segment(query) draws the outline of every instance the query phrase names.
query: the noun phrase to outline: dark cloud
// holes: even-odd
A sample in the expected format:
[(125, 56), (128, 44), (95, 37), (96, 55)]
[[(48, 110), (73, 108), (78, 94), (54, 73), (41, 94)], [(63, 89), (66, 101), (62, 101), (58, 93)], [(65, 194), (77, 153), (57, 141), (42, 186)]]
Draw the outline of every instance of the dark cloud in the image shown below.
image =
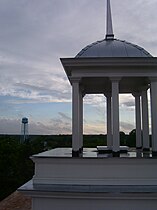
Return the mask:
[(121, 104), (122, 108), (127, 108), (134, 109), (135, 105), (135, 103), (132, 99), (132, 101), (126, 101)]
[(123, 102), (123, 105), (127, 107), (134, 107), (135, 106), (135, 102), (133, 101), (125, 101), (127, 102)]

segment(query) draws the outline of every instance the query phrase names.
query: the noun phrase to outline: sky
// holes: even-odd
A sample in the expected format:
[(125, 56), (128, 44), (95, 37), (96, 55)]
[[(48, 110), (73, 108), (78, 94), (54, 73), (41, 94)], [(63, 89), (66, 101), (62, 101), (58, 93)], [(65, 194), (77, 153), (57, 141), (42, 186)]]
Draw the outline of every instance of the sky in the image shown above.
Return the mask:
[[(26, 116), (29, 120), (29, 134), (71, 134), (71, 87), (60, 61), (61, 58), (75, 57), (78, 52), (87, 45), (105, 37), (106, 25), (106, 0), (32, 0), (0, 0), (0, 104), (0, 134), (19, 134), (21, 129), (21, 118)], [(111, 0), (114, 32), (116, 38), (137, 44), (145, 49), (154, 56), (157, 56), (157, 26), (156, 22), (157, 18), (157, 0), (117, 0), (115, 1)], [(86, 95), (84, 98), (84, 134), (102, 134), (106, 133), (106, 100), (104, 96), (100, 95)], [(120, 95), (120, 130), (129, 133), (135, 126), (135, 115), (134, 98), (130, 95)]]

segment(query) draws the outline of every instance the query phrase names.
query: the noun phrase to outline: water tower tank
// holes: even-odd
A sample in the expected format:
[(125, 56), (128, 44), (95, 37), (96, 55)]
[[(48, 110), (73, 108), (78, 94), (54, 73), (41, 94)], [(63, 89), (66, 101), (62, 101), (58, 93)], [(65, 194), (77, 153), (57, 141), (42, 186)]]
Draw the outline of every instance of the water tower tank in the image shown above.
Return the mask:
[(22, 123), (27, 124), (28, 122), (28, 118), (24, 117), (23, 119), (22, 117)]

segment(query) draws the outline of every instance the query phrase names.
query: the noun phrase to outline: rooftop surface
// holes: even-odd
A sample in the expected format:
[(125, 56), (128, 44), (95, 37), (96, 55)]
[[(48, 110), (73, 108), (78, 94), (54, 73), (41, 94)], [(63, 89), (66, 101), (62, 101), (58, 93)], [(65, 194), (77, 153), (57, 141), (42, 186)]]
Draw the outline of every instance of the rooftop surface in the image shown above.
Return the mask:
[(21, 193), (16, 191), (2, 201), (0, 203), (0, 210), (31, 210), (31, 198), (27, 196), (25, 196)]
[(157, 193), (157, 186), (147, 185), (143, 186), (139, 185), (99, 185), (80, 185), (62, 184), (55, 184), (33, 185), (32, 180), (28, 182), (20, 188), (19, 189), (19, 190), (26, 191), (38, 192), (42, 191), (49, 192), (64, 192), (69, 193), (67, 192), (78, 193), (96, 193), (94, 192), (101, 193)]
[[(44, 152), (38, 154), (33, 156), (33, 157), (44, 158), (54, 157), (54, 158), (58, 157), (65, 158), (71, 158), (72, 156), (72, 149), (70, 148), (57, 148), (55, 149), (54, 149)], [(126, 153), (122, 153), (120, 154), (120, 158), (151, 158), (152, 156), (151, 152), (143, 152), (140, 150), (132, 149), (128, 149), (130, 150)], [(100, 154), (98, 153), (96, 148), (84, 148), (83, 150), (83, 154), (79, 157), (88, 158), (112, 158), (112, 153), (110, 154)]]

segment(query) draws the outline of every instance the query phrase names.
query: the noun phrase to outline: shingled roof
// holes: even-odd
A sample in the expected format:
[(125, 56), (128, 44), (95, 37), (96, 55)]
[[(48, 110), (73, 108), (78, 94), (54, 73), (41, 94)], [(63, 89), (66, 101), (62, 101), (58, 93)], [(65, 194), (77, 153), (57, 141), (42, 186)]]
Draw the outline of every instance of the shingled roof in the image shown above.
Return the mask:
[(25, 196), (21, 193), (16, 191), (2, 201), (0, 203), (0, 210), (31, 210), (31, 198), (27, 196)]

